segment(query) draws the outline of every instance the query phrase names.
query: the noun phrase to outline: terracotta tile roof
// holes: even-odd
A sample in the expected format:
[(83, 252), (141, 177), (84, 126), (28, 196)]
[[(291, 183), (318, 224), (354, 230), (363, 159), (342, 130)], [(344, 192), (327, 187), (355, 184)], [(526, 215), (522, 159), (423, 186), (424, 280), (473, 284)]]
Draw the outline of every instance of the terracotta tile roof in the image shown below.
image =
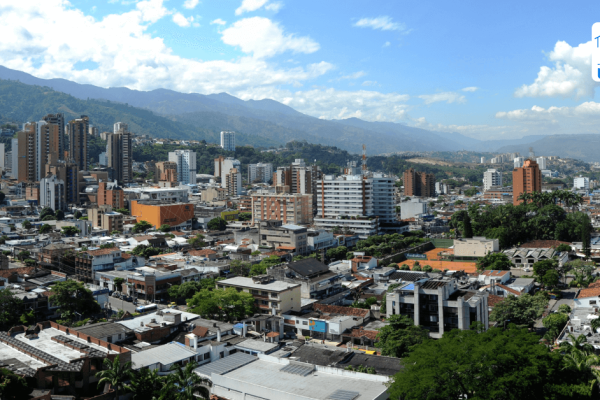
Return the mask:
[(295, 246), (283, 245), (276, 248), (279, 250), (295, 250), (296, 248)]
[(489, 276), (503, 276), (511, 273), (509, 272), (511, 271), (495, 270), (488, 270), (480, 272), (480, 275)]
[(206, 256), (210, 255), (217, 254), (217, 252), (211, 249), (204, 249), (200, 250), (192, 250), (188, 251), (188, 255), (193, 256)]
[(366, 309), (355, 308), (351, 307), (335, 306), (320, 304), (317, 303), (312, 306), (315, 311), (320, 311), (323, 313), (331, 314), (331, 313), (344, 315), (351, 316), (355, 316), (365, 318), (370, 314), (370, 310)]
[(500, 302), (504, 300), (504, 297), (496, 295), (490, 294), (488, 297), (488, 307), (493, 307), (497, 305)]
[(111, 253), (120, 251), (120, 249), (118, 248), (103, 248), (105, 249), (89, 250), (84, 253), (86, 253), (93, 256), (104, 255), (111, 254)]
[(175, 235), (176, 236), (184, 236), (187, 234), (179, 231), (172, 231), (168, 233)]
[(273, 256), (271, 255), (280, 256), (278, 257), (284, 256), (288, 254), (290, 254), (286, 251), (272, 251), (270, 252), (262, 253), (263, 256)]
[(577, 298), (600, 297), (600, 287), (594, 287), (590, 288), (582, 289), (577, 296)]
[(132, 256), (131, 254), (127, 253), (121, 253), (121, 257), (124, 259), (126, 259), (126, 260), (131, 258)]
[(265, 335), (268, 337), (279, 337), (279, 333), (277, 332), (270, 332)]
[(198, 326), (196, 327), (195, 327), (192, 333), (193, 333), (199, 337), (203, 337), (202, 338), (206, 337), (209, 331), (208, 327)]
[(595, 281), (597, 282), (594, 282), (588, 285), (588, 288), (600, 288), (600, 281)]
[(519, 246), (521, 248), (555, 248), (562, 244), (572, 245), (570, 244), (572, 243), (556, 240), (532, 240), (534, 241), (527, 242)]
[(512, 294), (517, 295), (515, 296), (520, 296), (522, 293), (516, 290), (502, 284), (496, 284), (496, 286), (501, 288)]
[(144, 235), (142, 236), (136, 236), (132, 237), (137, 241), (140, 242), (142, 241), (155, 239), (155, 237), (151, 235)]
[(377, 338), (378, 331), (369, 330), (365, 330), (361, 328), (357, 328), (359, 329), (353, 329), (350, 333), (342, 335), (356, 338), (365, 337), (371, 340), (375, 341)]
[(216, 245), (225, 244), (227, 244), (234, 243), (234, 239), (227, 239), (229, 240), (220, 241), (216, 242)]
[(0, 270), (0, 277), (7, 278), (8, 278), (14, 275), (28, 275), (32, 272), (33, 272), (35, 268), (33, 267), (22, 267), (20, 268), (14, 268), (6, 270)]

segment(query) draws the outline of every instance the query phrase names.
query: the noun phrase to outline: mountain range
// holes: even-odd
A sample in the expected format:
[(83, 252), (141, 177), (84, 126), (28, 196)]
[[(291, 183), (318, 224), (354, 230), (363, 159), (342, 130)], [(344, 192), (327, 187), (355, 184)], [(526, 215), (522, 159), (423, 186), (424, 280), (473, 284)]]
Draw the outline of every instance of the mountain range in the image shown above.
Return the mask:
[(590, 139), (589, 135), (570, 135), (569, 140), (573, 145), (564, 147), (560, 143), (566, 135), (552, 136), (550, 141), (542, 135), (510, 140), (477, 140), (458, 133), (448, 133), (436, 132), (391, 122), (370, 122), (355, 118), (340, 120), (325, 120), (306, 115), (286, 105), (270, 99), (245, 101), (225, 93), (212, 94), (182, 93), (166, 89), (141, 91), (124, 88), (103, 88), (87, 84), (81, 84), (63, 79), (41, 79), (26, 73), (0, 66), (0, 120), (21, 122), (38, 119), (46, 113), (65, 112), (70, 116), (89, 115), (92, 123), (101, 129), (109, 129), (114, 122), (121, 121), (129, 123), (132, 131), (136, 133), (147, 133), (157, 137), (196, 139), (217, 142), (220, 130), (235, 130), (238, 144), (251, 144), (257, 146), (278, 146), (292, 140), (304, 140), (308, 142), (335, 146), (353, 153), (359, 153), (363, 144), (367, 144), (368, 154), (373, 155), (405, 151), (450, 151), (467, 150), (484, 152), (513, 151), (518, 148), (522, 154), (527, 154), (526, 148), (533, 146), (539, 154), (557, 155), (567, 157), (576, 154), (584, 160), (596, 159), (592, 153), (598, 153), (595, 147), (583, 149), (576, 145), (581, 141)]

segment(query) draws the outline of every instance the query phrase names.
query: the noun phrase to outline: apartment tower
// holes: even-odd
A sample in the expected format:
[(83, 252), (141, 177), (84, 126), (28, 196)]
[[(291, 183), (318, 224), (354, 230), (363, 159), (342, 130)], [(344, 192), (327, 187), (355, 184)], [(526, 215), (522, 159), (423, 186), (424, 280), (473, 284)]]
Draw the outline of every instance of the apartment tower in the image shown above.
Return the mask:
[(542, 184), (542, 177), (540, 168), (536, 161), (527, 158), (524, 162), (522, 167), (513, 170), (513, 204), (517, 205), (522, 202), (518, 199), (521, 194), (526, 193), (540, 192)]
[(88, 157), (87, 140), (89, 129), (89, 117), (82, 115), (80, 118), (69, 121), (67, 128), (67, 134), (69, 146), (68, 152), (69, 160), (75, 162), (80, 170), (87, 170), (88, 166)]
[(106, 156), (108, 167), (114, 169), (114, 176), (120, 183), (128, 183), (133, 181), (132, 160), (132, 135), (127, 129), (127, 124), (119, 122), (114, 125), (115, 132), (107, 134)]
[(58, 157), (61, 161), (64, 157), (65, 145), (65, 119), (64, 114), (60, 113), (55, 114), (48, 114), (42, 118), (46, 123), (58, 126), (58, 130), (59, 134), (58, 139)]
[(231, 131), (221, 131), (220, 134), (221, 144), (221, 148), (222, 148), (227, 151), (235, 151), (235, 132)]
[(156, 184), (160, 181), (177, 182), (177, 163), (170, 161), (159, 162), (155, 163), (154, 176), (153, 180)]
[(169, 152), (169, 161), (174, 162), (177, 166), (177, 177), (178, 181), (182, 184), (196, 184), (196, 173), (197, 169), (196, 156), (196, 152), (189, 150), (176, 150), (173, 152)]
[(502, 173), (499, 171), (495, 169), (488, 169), (484, 174), (483, 179), (484, 191), (488, 191), (491, 187), (496, 186), (502, 186)]
[(52, 175), (56, 176), (61, 181), (64, 183), (64, 189), (62, 192), (64, 204), (79, 204), (79, 173), (78, 166), (76, 163), (58, 159), (58, 156), (54, 154), (49, 154), (48, 161), (45, 165), (45, 176)]
[(435, 175), (428, 173), (415, 171), (412, 167), (403, 173), (404, 192), (405, 196), (435, 197)]

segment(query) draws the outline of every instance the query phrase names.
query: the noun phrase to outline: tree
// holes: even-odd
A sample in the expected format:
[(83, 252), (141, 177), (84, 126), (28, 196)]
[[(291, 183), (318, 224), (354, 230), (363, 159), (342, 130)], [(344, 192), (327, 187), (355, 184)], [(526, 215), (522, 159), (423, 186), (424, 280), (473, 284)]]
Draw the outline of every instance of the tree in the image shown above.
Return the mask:
[(212, 231), (223, 231), (226, 229), (227, 223), (223, 218), (218, 217), (209, 221), (207, 225), (209, 230)]
[(240, 221), (250, 221), (252, 218), (252, 213), (248, 212), (241, 212), (240, 214), (239, 212), (238, 219)]
[(589, 386), (589, 375), (580, 375), (563, 370), (563, 356), (557, 352), (551, 352), (546, 346), (539, 344), (539, 337), (535, 334), (511, 325), (508, 329), (494, 328), (481, 332), (474, 330), (455, 330), (445, 333), (440, 340), (427, 340), (416, 346), (406, 357), (401, 360), (402, 370), (394, 376), (388, 390), (390, 399), (546, 399), (571, 398), (572, 394), (582, 392), (589, 396), (592, 390)]
[(50, 232), (52, 230), (52, 226), (48, 224), (43, 224), (39, 229), (39, 233), (42, 234), (44, 234)]
[(567, 314), (567, 315), (571, 313), (571, 308), (570, 306), (566, 304), (563, 304), (559, 306), (558, 311), (560, 313)]
[(254, 299), (251, 294), (243, 291), (239, 292), (233, 288), (217, 289), (213, 290), (203, 289), (196, 293), (188, 302), (188, 308), (200, 315), (227, 321), (240, 320), (249, 315), (253, 315), (254, 311)]
[(124, 278), (116, 277), (118, 278), (114, 278), (113, 282), (115, 287), (118, 292), (122, 292), (122, 286), (124, 282), (125, 284), (125, 280)]
[(0, 395), (2, 399), (25, 399), (29, 398), (29, 394), (33, 391), (33, 386), (29, 385), (26, 379), (5, 368), (0, 368)]
[(81, 212), (77, 210), (73, 215), (74, 218), (77, 219), (81, 218), (82, 216)]
[(109, 233), (112, 235), (119, 235), (121, 232), (117, 230), (114, 230)]
[(23, 260), (29, 257), (31, 253), (30, 252), (26, 250), (23, 250), (19, 252), (17, 256), (18, 256), (19, 259)]
[(553, 270), (557, 270), (559, 265), (557, 259), (550, 259), (539, 261), (533, 264), (533, 271), (536, 276), (541, 279), (545, 276), (547, 272)]
[(204, 239), (204, 236), (198, 233), (195, 237), (188, 239), (188, 242), (192, 248), (197, 249), (201, 248), (206, 246), (206, 244), (203, 239)]
[(346, 246), (336, 246), (338, 247), (328, 249), (326, 253), (327, 258), (331, 260), (342, 260), (346, 258), (346, 254), (348, 253), (348, 250)]
[(101, 249), (113, 248), (116, 248), (116, 244), (114, 243), (105, 243), (101, 245), (98, 247)]
[(478, 260), (477, 265), (476, 263), (478, 271), (487, 270), (511, 270), (512, 264), (509, 258), (506, 254), (502, 253), (490, 253)]
[(163, 388), (161, 395), (161, 398), (165, 397), (170, 398), (169, 393), (177, 393), (176, 398), (178, 400), (189, 400), (204, 399), (208, 400), (210, 393), (206, 386), (211, 386), (211, 382), (209, 380), (202, 378), (193, 371), (198, 366), (195, 361), (191, 361), (182, 368), (180, 364), (174, 364), (171, 368), (172, 373), (167, 376), (167, 383)]
[(164, 233), (170, 232), (171, 228), (172, 227), (168, 224), (164, 224), (160, 226), (158, 230)]
[(561, 243), (556, 249), (556, 251), (561, 252), (571, 252), (572, 250), (571, 246), (565, 243)]
[(561, 343), (560, 346), (561, 350), (567, 353), (570, 353), (576, 350), (588, 352), (594, 352), (594, 346), (587, 342), (587, 338), (584, 334), (580, 334), (576, 337), (572, 334), (568, 332), (567, 340)]
[(413, 266), (412, 270), (415, 271), (422, 271), (422, 267), (419, 265), (417, 264), (419, 263), (415, 263)]
[(19, 317), (23, 311), (23, 304), (22, 300), (14, 296), (10, 289), (0, 290), (0, 326), (2, 330), (6, 331), (18, 323)]
[(267, 271), (267, 268), (281, 263), (281, 258), (277, 256), (273, 255), (263, 259), (259, 264), (255, 264), (251, 266), (249, 273), (250, 276), (264, 275)]
[(49, 207), (46, 207), (41, 210), (39, 217), (43, 220), (43, 218), (47, 216), (51, 216), (54, 217), (55, 215), (54, 211), (53, 209)]
[(56, 217), (53, 215), (48, 215), (44, 217), (40, 220), (43, 221), (51, 221), (56, 220)]
[(58, 220), (59, 221), (64, 219), (64, 211), (60, 210), (57, 210), (55, 213), (56, 220)]
[(471, 187), (473, 188), (466, 189), (464, 192), (465, 195), (469, 197), (473, 197), (475, 195), (479, 192), (479, 189), (475, 187)]
[(139, 370), (133, 372), (130, 384), (124, 386), (125, 390), (133, 393), (133, 399), (145, 400), (149, 399), (158, 398), (160, 392), (164, 385), (164, 378), (158, 374), (158, 368), (151, 371), (147, 368), (142, 368)]
[(121, 208), (113, 210), (114, 211), (125, 215), (129, 215), (129, 210), (125, 208)]
[(134, 226), (132, 230), (133, 233), (138, 233), (146, 231), (154, 227), (149, 223), (146, 221), (142, 220), (142, 221), (137, 222)]
[(21, 224), (23, 228), (27, 230), (31, 229), (32, 225), (30, 221), (26, 219), (27, 220), (24, 220)]
[(131, 254), (132, 254), (146, 258), (147, 258), (164, 253), (163, 252), (163, 250), (159, 248), (141, 244), (135, 247), (131, 252)]
[(132, 363), (129, 361), (123, 364), (120, 361), (120, 357), (116, 356), (112, 362), (107, 358), (104, 359), (103, 364), (103, 370), (96, 373), (96, 377), (99, 377), (98, 386), (110, 384), (115, 391), (115, 399), (118, 400), (119, 396), (119, 392), (123, 387), (125, 382), (131, 378), (133, 374), (131, 367)]
[(537, 294), (534, 296), (527, 294), (523, 294), (519, 296), (510, 295), (498, 303), (493, 309), (490, 315), (490, 319), (501, 324), (507, 321), (520, 325), (531, 324), (537, 319), (541, 317), (548, 301), (543, 295)]
[(100, 307), (94, 298), (91, 291), (85, 287), (83, 283), (72, 280), (69, 280), (55, 283), (52, 288), (53, 293), (50, 297), (50, 302), (54, 305), (58, 307), (63, 319), (72, 320), (75, 316), (75, 312), (84, 315), (94, 314), (100, 312)]
[(428, 331), (422, 327), (416, 326), (411, 318), (401, 315), (391, 315), (388, 319), (389, 324), (380, 329), (377, 336), (378, 340), (376, 346), (381, 349), (381, 355), (400, 358), (405, 356), (411, 351), (414, 346), (419, 344), (428, 339)]
[(63, 234), (64, 234), (67, 236), (73, 236), (76, 234), (80, 233), (80, 231), (77, 227), (71, 226), (63, 226), (62, 229)]
[(406, 264), (402, 264), (399, 269), (402, 270), (410, 270), (410, 267)]
[(466, 238), (472, 238), (473, 236), (473, 229), (471, 223), (471, 219), (467, 213), (463, 221), (463, 237)]
[(29, 326), (35, 322), (35, 312), (32, 308), (29, 312), (26, 312), (21, 315), (19, 319), (21, 324), (28, 326)]
[(568, 321), (569, 318), (568, 315), (561, 313), (553, 313), (550, 314), (542, 320), (544, 326), (548, 329), (547, 333), (545, 337), (553, 343), (560, 334), (560, 333)]
[(430, 266), (428, 265), (426, 265), (422, 267), (422, 271), (425, 272), (432, 272), (433, 268)]
[(544, 275), (541, 280), (543, 284), (547, 287), (551, 288), (555, 288), (558, 285), (559, 281), (559, 273), (555, 270), (548, 270)]

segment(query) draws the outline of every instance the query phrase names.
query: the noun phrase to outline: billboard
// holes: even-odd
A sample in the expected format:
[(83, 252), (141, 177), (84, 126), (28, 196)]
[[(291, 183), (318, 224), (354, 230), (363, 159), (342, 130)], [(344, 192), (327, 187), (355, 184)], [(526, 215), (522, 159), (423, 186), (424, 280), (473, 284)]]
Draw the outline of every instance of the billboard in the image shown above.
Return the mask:
[(222, 212), (221, 213), (221, 218), (225, 220), (226, 221), (230, 221), (237, 220), (239, 215), (239, 211), (224, 211)]
[(407, 253), (406, 256), (408, 258), (414, 258), (423, 259), (427, 259), (427, 256), (424, 254), (415, 254)]
[(311, 319), (310, 321), (309, 319), (309, 330), (317, 332), (326, 333), (327, 329), (327, 324), (325, 321), (315, 320)]

